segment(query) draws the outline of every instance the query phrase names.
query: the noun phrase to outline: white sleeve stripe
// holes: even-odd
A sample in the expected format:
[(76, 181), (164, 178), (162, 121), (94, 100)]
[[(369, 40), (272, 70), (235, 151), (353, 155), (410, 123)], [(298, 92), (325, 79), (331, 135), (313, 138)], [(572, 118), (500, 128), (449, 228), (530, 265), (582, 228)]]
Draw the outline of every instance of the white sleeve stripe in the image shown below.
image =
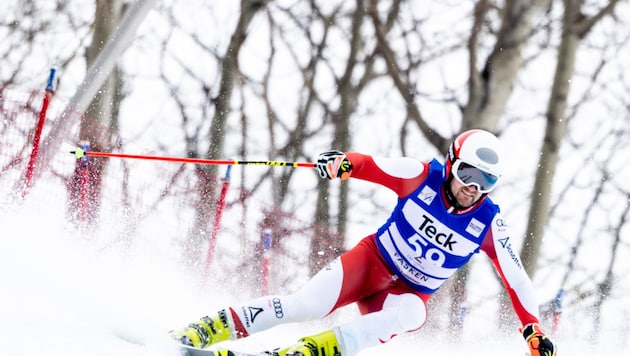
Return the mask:
[(391, 158), (373, 157), (375, 164), (384, 172), (390, 176), (407, 179), (416, 177), (423, 173), (424, 169), (424, 165), (419, 161), (415, 159), (407, 157), (395, 158)]

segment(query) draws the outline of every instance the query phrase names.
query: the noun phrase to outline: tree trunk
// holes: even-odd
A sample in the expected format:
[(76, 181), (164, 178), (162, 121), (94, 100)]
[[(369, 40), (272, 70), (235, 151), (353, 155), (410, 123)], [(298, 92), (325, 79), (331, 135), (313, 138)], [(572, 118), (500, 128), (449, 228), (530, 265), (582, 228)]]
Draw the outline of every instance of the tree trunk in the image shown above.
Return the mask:
[[(209, 147), (207, 154), (207, 159), (219, 159), (223, 157), (226, 123), (231, 110), (232, 91), (239, 74), (238, 58), (241, 48), (247, 37), (247, 32), (252, 19), (267, 4), (268, 0), (241, 0), (241, 11), (239, 19), (223, 58), (221, 66), (221, 80), (217, 96), (210, 99), (215, 107), (209, 134), (210, 138)], [(212, 221), (217, 200), (218, 167), (213, 165), (197, 166), (197, 176), (199, 181), (195, 206), (196, 213), (192, 227), (184, 244), (184, 262), (190, 267), (197, 269), (203, 268), (204, 256), (204, 247), (209, 235), (209, 225)]]
[[(356, 107), (359, 89), (353, 85), (352, 80), (358, 59), (358, 54), (362, 48), (362, 39), (361, 32), (364, 16), (364, 0), (356, 0), (356, 4), (352, 19), (350, 50), (344, 72), (337, 84), (337, 90), (340, 101), (339, 108), (331, 115), (334, 127), (331, 148), (344, 152), (349, 151), (351, 146), (350, 135), (350, 118)], [(329, 253), (318, 253), (318, 251), (331, 251), (330, 246), (338, 246), (336, 242), (331, 240), (341, 236), (345, 236), (347, 223), (349, 187), (347, 182), (339, 182), (338, 199), (331, 200), (329, 185), (326, 181), (325, 184), (319, 184), (318, 197), (318, 207), (315, 218), (317, 230), (325, 231), (321, 228), (327, 227), (328, 233), (319, 234), (312, 242), (312, 257), (310, 267), (311, 274), (316, 273), (326, 263), (335, 257)], [(336, 234), (330, 234), (331, 221), (330, 208), (319, 205), (332, 203), (330, 201), (335, 201), (337, 205)], [(334, 249), (332, 253), (337, 254), (341, 252)]]
[(498, 122), (505, 110), (508, 101), (511, 96), (519, 70), (522, 64), (522, 50), (532, 32), (532, 19), (544, 6), (548, 4), (549, 0), (511, 0), (506, 2), (502, 10), (502, 23), (493, 50), (486, 60), (481, 72), (477, 71), (477, 45), (478, 35), (490, 4), (486, 1), (480, 1), (475, 8), (475, 19), (468, 44), (470, 56), (469, 63), (470, 74), (469, 85), (469, 100), (463, 111), (462, 131), (474, 128), (481, 128), (491, 131), (495, 130)]
[(567, 123), (565, 116), (568, 95), (570, 87), (570, 81), (574, 70), (576, 53), (579, 42), (577, 35), (573, 30), (573, 26), (579, 15), (579, 8), (570, 6), (564, 10), (562, 37), (558, 52), (556, 69), (551, 93), (547, 108), (545, 133), (533, 189), (526, 235), (523, 244), (520, 257), (527, 272), (533, 278), (536, 271), (536, 266), (543, 237), (549, 209), (553, 178), (555, 174), (561, 143), (566, 131)]
[(566, 109), (571, 80), (574, 70), (578, 47), (581, 41), (595, 24), (597, 20), (601, 19), (604, 15), (613, 11), (616, 1), (612, 1), (597, 14), (590, 18), (586, 18), (580, 10), (584, 0), (564, 0), (564, 12), (561, 41), (558, 52), (556, 69), (546, 115), (546, 128), (531, 201), (527, 230), (520, 257), (527, 272), (533, 278), (536, 272), (536, 265), (542, 244), (549, 211), (553, 180), (559, 156), (560, 147), (567, 128)]
[[(118, 115), (120, 103), (122, 99), (121, 91), (122, 81), (116, 67), (114, 68), (92, 100), (81, 123), (79, 136), (81, 143), (89, 144), (90, 150), (97, 151), (111, 151), (113, 147), (112, 137), (118, 133)], [(91, 158), (87, 160), (77, 160), (73, 176), (69, 182), (69, 207), (72, 220), (84, 226), (90, 226), (96, 223), (99, 214), (101, 199), (102, 178), (107, 164), (107, 158)], [(91, 45), (87, 48), (86, 59), (87, 68), (91, 67), (105, 44), (118, 25), (123, 14), (123, 2), (119, 0), (97, 0), (96, 5), (94, 31)]]
[[(532, 31), (532, 17), (547, 1), (514, 0), (506, 2), (502, 12), (503, 16), (500, 30), (494, 48), (481, 72), (476, 71), (478, 33), (486, 15), (489, 4), (485, 1), (480, 1), (475, 8), (475, 19), (469, 42), (470, 61), (469, 100), (463, 111), (463, 115), (461, 131), (477, 128), (481, 128), (491, 131), (496, 131), (498, 121), (505, 110), (507, 102), (511, 95), (522, 61), (522, 50)], [(461, 285), (467, 282), (470, 268), (462, 268), (454, 275), (454, 281), (451, 285), (451, 311), (449, 325), (453, 334), (460, 337), (463, 330), (462, 315), (458, 311), (465, 310), (464, 303), (466, 299), (466, 287)]]

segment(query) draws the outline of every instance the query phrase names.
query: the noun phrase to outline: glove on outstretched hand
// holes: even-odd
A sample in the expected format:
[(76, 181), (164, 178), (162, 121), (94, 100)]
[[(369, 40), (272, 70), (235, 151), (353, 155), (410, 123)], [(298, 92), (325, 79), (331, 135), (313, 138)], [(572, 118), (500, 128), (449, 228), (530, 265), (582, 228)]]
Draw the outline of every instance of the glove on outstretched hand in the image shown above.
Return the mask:
[(344, 153), (339, 151), (327, 151), (320, 154), (316, 164), (320, 177), (329, 179), (331, 180), (337, 178), (344, 180), (350, 177), (352, 168), (352, 165)]
[(528, 344), (532, 356), (556, 356), (556, 351), (555, 347), (553, 343), (542, 331), (539, 324), (532, 323), (534, 324), (529, 324), (520, 329), (525, 339)]

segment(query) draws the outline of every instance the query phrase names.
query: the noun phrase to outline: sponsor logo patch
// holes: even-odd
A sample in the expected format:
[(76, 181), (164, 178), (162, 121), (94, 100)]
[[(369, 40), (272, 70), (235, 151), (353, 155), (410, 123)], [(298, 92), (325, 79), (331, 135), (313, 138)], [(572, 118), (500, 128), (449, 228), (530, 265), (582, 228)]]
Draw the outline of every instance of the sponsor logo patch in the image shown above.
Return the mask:
[(420, 193), (419, 192), (418, 198), (425, 203), (425, 204), (430, 205), (436, 196), (437, 195), (436, 191), (429, 187), (430, 186), (425, 186)]
[(517, 265), (519, 269), (522, 269), (521, 263), (516, 253), (513, 249), (511, 244), (509, 241), (510, 237), (508, 236), (509, 237), (502, 238), (498, 240), (503, 248), (506, 249), (509, 255), (513, 262)]
[(255, 318), (265, 309), (258, 307), (247, 306), (249, 307), (243, 307), (243, 313), (245, 325), (249, 327), (253, 323), (254, 323)]
[(485, 224), (481, 223), (478, 219), (472, 218), (465, 231), (476, 237), (479, 237), (482, 232), (485, 228)]
[(281, 319), (284, 317), (284, 314), (281, 302), (279, 298), (273, 298), (272, 301), (275, 313), (276, 318)]

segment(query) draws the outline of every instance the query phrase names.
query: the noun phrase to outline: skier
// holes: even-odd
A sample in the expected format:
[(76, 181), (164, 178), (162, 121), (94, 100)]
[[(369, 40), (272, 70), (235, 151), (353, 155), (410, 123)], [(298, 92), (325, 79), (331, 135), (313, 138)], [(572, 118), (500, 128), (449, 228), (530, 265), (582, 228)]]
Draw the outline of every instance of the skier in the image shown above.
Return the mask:
[[(360, 350), (383, 343), (402, 333), (418, 330), (427, 319), (427, 302), (446, 280), (481, 250), (489, 257), (502, 280), (511, 300), (514, 310), (522, 325), (521, 331), (533, 356), (556, 356), (555, 345), (543, 332), (539, 323), (538, 308), (531, 282), (518, 257), (511, 247), (508, 228), (496, 205), (488, 196), (501, 177), (503, 160), (499, 140), (491, 133), (481, 130), (470, 130), (459, 135), (450, 146), (444, 164), (437, 161), (423, 162), (408, 158), (379, 158), (353, 152), (328, 151), (321, 154), (316, 164), (320, 177), (328, 179), (346, 179), (350, 177), (380, 184), (394, 191), (398, 196), (398, 202), (388, 220), (374, 233), (364, 238), (354, 247), (327, 265), (296, 293), (261, 297), (240, 305), (230, 305), (213, 316), (207, 316), (170, 335), (183, 344), (203, 348), (224, 341), (242, 338), (283, 323), (308, 321), (324, 317), (340, 307), (356, 302), (362, 315), (355, 320), (314, 335), (303, 337), (294, 345), (267, 353), (279, 356), (347, 356), (357, 354)], [(217, 355), (228, 354), (222, 350)]]

